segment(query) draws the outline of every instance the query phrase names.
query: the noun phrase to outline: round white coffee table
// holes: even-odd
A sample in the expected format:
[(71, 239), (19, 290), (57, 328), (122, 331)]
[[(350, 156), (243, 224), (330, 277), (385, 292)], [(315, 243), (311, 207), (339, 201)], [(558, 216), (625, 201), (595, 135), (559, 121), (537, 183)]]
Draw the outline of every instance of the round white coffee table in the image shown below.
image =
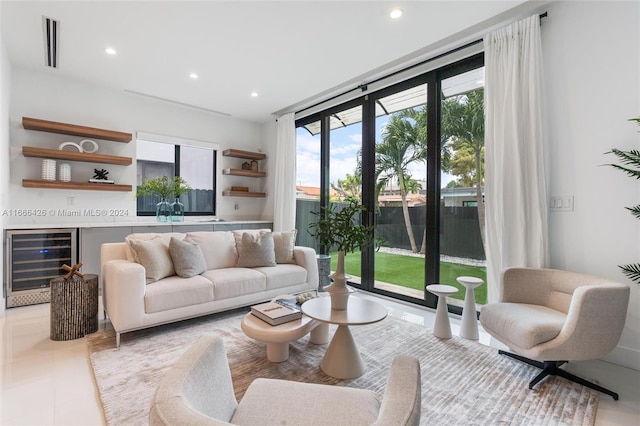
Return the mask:
[(301, 308), (304, 315), (321, 322), (329, 324), (336, 324), (338, 327), (329, 345), (321, 363), (321, 368), (327, 375), (341, 379), (351, 379), (361, 376), (365, 370), (365, 366), (349, 328), (351, 326), (371, 324), (383, 320), (388, 314), (386, 308), (378, 303), (352, 296), (349, 299), (347, 309), (343, 310), (332, 310), (330, 297), (322, 297), (310, 300), (302, 304)]
[(479, 336), (474, 289), (485, 282), (481, 279), (476, 277), (462, 276), (457, 278), (457, 282), (466, 287), (464, 305), (462, 315), (462, 322), (460, 332), (461, 337), (473, 340), (478, 340)]
[(448, 285), (434, 284), (426, 286), (426, 290), (438, 296), (437, 308), (433, 333), (436, 337), (447, 339), (452, 337), (451, 329), (448, 314), (446, 296), (454, 294), (458, 292), (458, 288)]
[(310, 332), (310, 342), (314, 344), (326, 344), (328, 341), (328, 324), (322, 323), (303, 315), (301, 319), (288, 322), (275, 326), (269, 324), (248, 312), (243, 318), (241, 322), (241, 327), (245, 335), (259, 341), (266, 343), (266, 355), (268, 360), (272, 362), (282, 362), (288, 359), (289, 355), (289, 343), (299, 339)]

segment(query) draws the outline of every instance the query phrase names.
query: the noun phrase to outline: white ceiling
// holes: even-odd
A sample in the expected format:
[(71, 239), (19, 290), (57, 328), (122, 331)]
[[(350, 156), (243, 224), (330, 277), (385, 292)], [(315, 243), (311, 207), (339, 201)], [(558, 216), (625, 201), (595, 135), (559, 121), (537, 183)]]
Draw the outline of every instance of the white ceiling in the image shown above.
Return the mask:
[[(13, 67), (40, 71), (169, 100), (199, 108), (222, 112), (237, 118), (260, 122), (271, 119), (273, 113), (364, 76), (368, 73), (518, 6), (525, 2), (521, 0), (485, 1), (300, 1), (1, 1), (1, 35)], [(60, 21), (59, 69), (50, 69), (45, 66), (42, 15)], [(395, 22), (388, 15), (395, 5), (403, 9), (404, 15)], [(103, 50), (110, 45), (118, 54), (110, 57)], [(192, 71), (200, 75), (196, 81), (187, 77)], [(252, 91), (259, 92), (259, 97), (250, 97)]]

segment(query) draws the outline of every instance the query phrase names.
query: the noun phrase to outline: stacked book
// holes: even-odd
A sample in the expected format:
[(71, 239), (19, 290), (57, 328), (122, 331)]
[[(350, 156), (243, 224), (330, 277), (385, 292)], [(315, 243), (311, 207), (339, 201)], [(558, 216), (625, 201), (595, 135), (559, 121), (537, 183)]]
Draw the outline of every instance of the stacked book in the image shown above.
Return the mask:
[(302, 318), (302, 313), (295, 299), (275, 299), (277, 300), (256, 305), (251, 307), (251, 313), (257, 317), (273, 326)]

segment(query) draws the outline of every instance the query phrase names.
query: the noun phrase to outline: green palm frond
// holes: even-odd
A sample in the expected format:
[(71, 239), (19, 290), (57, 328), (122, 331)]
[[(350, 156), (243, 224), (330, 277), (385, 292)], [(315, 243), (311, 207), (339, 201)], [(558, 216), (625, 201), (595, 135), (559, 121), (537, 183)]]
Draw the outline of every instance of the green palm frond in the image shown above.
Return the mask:
[(638, 206), (630, 207), (625, 207), (626, 209), (630, 211), (633, 216), (639, 219), (640, 219), (640, 205), (636, 205)]
[(618, 265), (626, 276), (633, 281), (640, 283), (640, 264), (629, 264), (625, 265)]

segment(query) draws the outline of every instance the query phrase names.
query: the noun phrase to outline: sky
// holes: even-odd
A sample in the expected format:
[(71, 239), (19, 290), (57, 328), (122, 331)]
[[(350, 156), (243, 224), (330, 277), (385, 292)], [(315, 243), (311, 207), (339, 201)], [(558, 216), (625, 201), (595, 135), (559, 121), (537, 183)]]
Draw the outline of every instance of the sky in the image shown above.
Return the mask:
[[(337, 184), (338, 179), (344, 179), (348, 173), (354, 174), (357, 163), (357, 155), (362, 143), (361, 122), (346, 127), (333, 130), (331, 134), (330, 165), (330, 182)], [(320, 183), (320, 135), (313, 136), (303, 128), (297, 128), (297, 176), (296, 181), (297, 185), (319, 187)], [(426, 163), (417, 163), (410, 168), (413, 180), (426, 180)], [(389, 116), (381, 116), (376, 121), (376, 129), (377, 141), (381, 140), (384, 127), (389, 120)], [(443, 176), (442, 187), (454, 179), (450, 176)]]

